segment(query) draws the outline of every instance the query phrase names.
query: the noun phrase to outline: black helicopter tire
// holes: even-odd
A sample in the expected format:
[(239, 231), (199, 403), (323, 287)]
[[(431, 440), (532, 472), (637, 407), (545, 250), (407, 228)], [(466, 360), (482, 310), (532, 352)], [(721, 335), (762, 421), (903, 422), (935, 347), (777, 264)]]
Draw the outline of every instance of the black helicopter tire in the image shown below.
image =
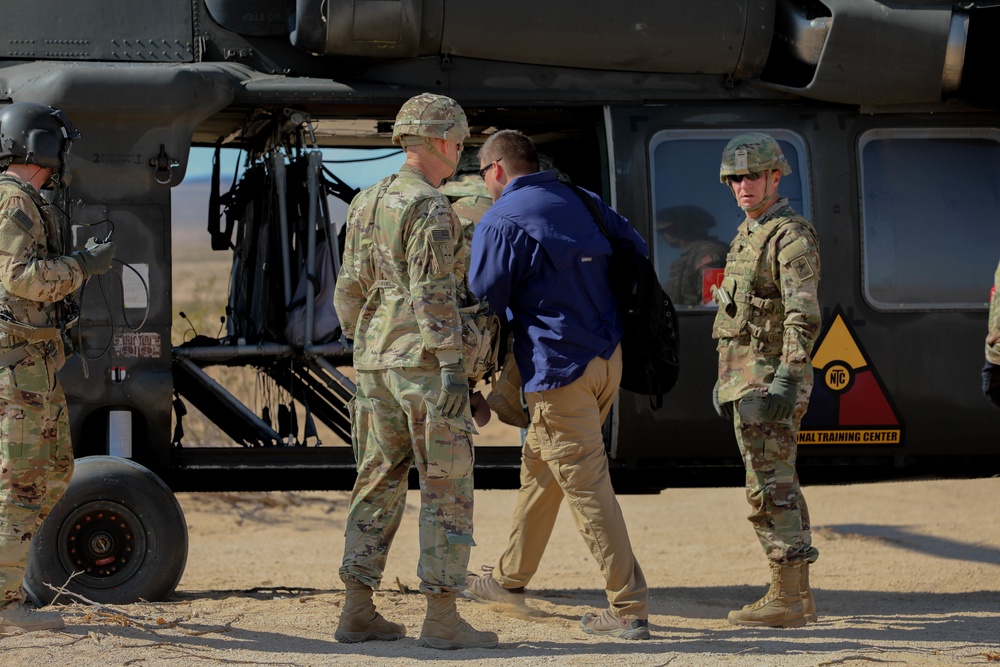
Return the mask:
[[(109, 604), (123, 604), (143, 600), (154, 601), (166, 599), (175, 589), (184, 571), (188, 549), (187, 526), (181, 509), (173, 493), (161, 479), (145, 467), (126, 459), (107, 456), (95, 456), (77, 459), (74, 475), (65, 495), (57, 504), (32, 541), (24, 588), (34, 603), (42, 607), (53, 602), (57, 595), (47, 584), (78, 594), (94, 602)], [(73, 602), (72, 597), (61, 595), (58, 602)]]

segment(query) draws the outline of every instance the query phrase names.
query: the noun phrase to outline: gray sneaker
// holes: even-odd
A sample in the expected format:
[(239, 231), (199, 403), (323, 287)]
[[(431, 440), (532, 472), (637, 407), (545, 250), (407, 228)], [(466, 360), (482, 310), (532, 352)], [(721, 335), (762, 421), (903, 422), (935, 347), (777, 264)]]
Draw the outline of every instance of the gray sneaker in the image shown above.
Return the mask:
[(503, 588), (492, 576), (493, 566), (482, 566), (483, 575), (478, 575), (468, 572), (466, 580), (466, 587), (463, 593), (464, 597), (483, 603), (493, 603), (513, 605), (525, 605), (525, 591), (523, 587), (512, 589)]
[(20, 602), (12, 602), (0, 609), (0, 635), (9, 634), (17, 634), (41, 630), (56, 630), (64, 627), (64, 622), (60, 614), (56, 612), (46, 612), (29, 609)]
[(608, 608), (600, 614), (588, 613), (581, 618), (581, 630), (588, 634), (611, 636), (623, 639), (634, 640), (650, 640), (650, 634), (647, 619), (627, 619), (618, 617)]

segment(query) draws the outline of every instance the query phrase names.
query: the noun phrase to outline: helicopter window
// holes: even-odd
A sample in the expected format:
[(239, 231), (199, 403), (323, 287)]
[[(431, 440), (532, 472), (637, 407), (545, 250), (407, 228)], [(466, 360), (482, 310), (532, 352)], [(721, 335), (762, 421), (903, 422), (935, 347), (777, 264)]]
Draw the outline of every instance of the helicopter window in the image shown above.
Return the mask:
[[(709, 294), (709, 287), (720, 280), (728, 247), (744, 217), (727, 186), (719, 182), (720, 157), (727, 142), (738, 134), (756, 129), (740, 129), (693, 131), (669, 130), (655, 134), (650, 144), (654, 238), (651, 247), (657, 273), (679, 312), (709, 310), (716, 307)], [(782, 179), (779, 191), (797, 211), (810, 218), (809, 191), (805, 145), (801, 137), (787, 130), (762, 129), (777, 139), (792, 168), (792, 174)]]
[(953, 129), (898, 130), (882, 128), (865, 133), (860, 140), (859, 152), (862, 184), (863, 280), (865, 297), (874, 307), (885, 310), (985, 308), (1000, 243), (1000, 131), (985, 129)]

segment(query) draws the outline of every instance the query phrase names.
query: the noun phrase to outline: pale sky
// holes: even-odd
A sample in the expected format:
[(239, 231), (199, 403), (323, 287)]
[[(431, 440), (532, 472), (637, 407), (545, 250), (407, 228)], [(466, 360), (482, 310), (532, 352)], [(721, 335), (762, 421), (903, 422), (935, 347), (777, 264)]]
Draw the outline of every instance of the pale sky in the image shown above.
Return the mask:
[[(367, 187), (385, 176), (398, 170), (405, 159), (402, 151), (394, 147), (375, 149), (324, 149), (324, 160), (362, 160), (386, 156), (380, 159), (339, 164), (326, 163), (326, 167), (352, 187), (361, 188)], [(211, 174), (214, 148), (192, 147), (190, 155), (190, 160), (185, 177), (187, 179), (208, 178)], [(221, 167), (220, 174), (223, 181), (227, 182), (232, 178), (237, 159), (242, 160), (246, 157), (243, 153), (234, 149), (224, 149), (220, 155)]]

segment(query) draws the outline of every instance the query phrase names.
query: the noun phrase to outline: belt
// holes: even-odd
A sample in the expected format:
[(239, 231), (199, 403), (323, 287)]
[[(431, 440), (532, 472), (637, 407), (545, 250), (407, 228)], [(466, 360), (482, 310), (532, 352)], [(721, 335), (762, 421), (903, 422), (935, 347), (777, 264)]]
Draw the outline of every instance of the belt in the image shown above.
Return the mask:
[(0, 367), (4, 367), (13, 366), (29, 356), (30, 353), (27, 345), (22, 345), (0, 354)]

